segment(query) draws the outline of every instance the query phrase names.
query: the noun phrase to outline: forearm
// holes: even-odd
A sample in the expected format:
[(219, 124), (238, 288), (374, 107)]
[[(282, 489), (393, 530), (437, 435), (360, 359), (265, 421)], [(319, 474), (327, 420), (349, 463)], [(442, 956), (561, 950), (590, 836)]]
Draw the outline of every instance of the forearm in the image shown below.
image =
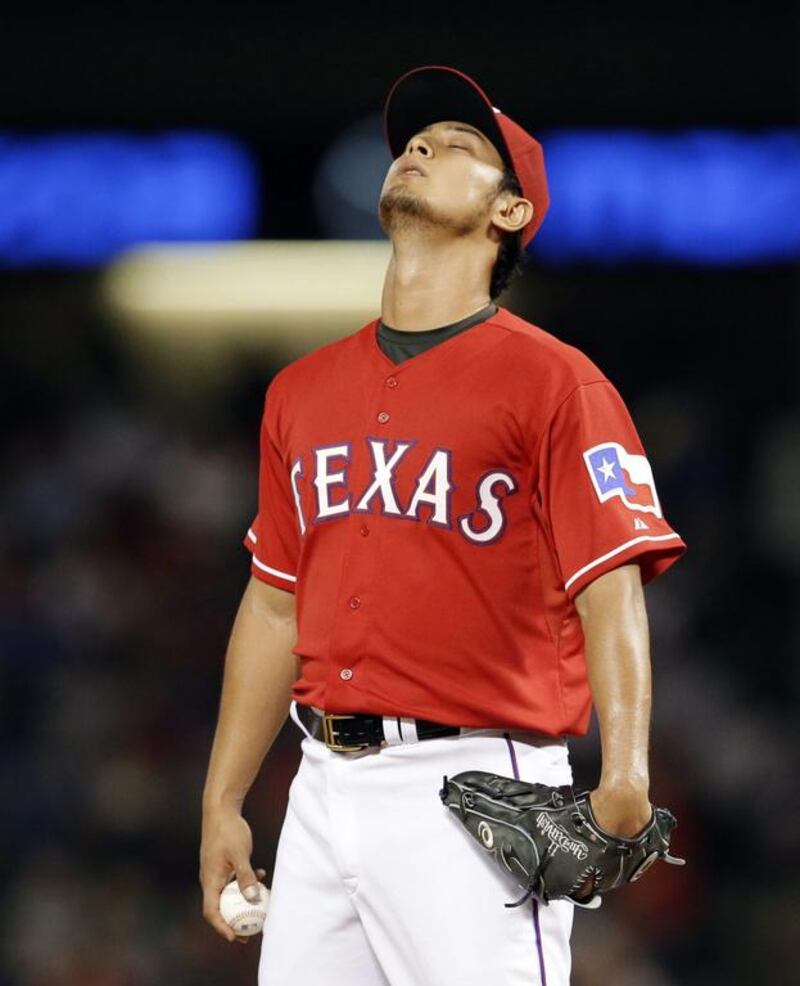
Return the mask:
[(630, 791), (633, 797), (646, 796), (649, 786), (648, 746), (651, 708), (651, 673), (648, 623), (638, 564), (632, 564), (609, 572), (593, 583), (577, 598), (576, 603), (584, 628), (587, 669), (600, 731), (602, 754), (601, 790)]
[(264, 606), (256, 584), (252, 583), (244, 593), (232, 630), (226, 655), (218, 718), (203, 795), (203, 812), (223, 807), (240, 808), (267, 753), (286, 720), (291, 700), (291, 689), (296, 676), (296, 657), (291, 651), (296, 642), (296, 623), (293, 614), (277, 615)]

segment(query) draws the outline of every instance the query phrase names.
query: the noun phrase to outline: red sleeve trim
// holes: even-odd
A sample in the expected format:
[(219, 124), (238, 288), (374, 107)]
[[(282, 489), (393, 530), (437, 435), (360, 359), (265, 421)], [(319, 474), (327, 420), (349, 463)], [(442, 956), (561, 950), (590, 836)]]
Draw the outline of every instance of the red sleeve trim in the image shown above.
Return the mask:
[(251, 528), (242, 540), (243, 545), (251, 552), (251, 572), (262, 581), (294, 593), (296, 589), (297, 577), (265, 564), (256, 557), (253, 546), (258, 541)]
[(283, 573), (279, 573), (260, 562), (253, 555), (252, 560), (251, 571), (254, 576), (262, 581), (281, 589), (294, 593), (296, 592), (296, 577), (290, 576)]
[(566, 580), (564, 588), (571, 600), (587, 585), (602, 574), (643, 555), (658, 555), (646, 563), (642, 558), (642, 582), (646, 583), (672, 565), (686, 551), (686, 545), (676, 532), (663, 535), (642, 535), (625, 542), (588, 563), (574, 573)]

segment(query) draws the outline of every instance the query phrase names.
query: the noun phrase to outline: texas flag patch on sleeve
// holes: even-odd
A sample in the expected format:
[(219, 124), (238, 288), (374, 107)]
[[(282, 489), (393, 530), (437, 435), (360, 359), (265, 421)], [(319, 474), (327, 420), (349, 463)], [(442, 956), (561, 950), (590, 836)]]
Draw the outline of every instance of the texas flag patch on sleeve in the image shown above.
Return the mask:
[(628, 509), (652, 514), (662, 519), (662, 512), (655, 486), (652, 470), (648, 460), (644, 455), (630, 453), (617, 442), (607, 442), (593, 446), (582, 454), (594, 488), (600, 503), (617, 496)]

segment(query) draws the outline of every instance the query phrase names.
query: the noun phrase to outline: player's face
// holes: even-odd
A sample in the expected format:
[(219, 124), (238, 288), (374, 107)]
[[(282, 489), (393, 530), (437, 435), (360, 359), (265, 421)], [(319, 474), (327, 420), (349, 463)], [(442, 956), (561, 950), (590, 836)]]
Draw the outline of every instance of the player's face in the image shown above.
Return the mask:
[(440, 121), (421, 130), (410, 139), (403, 153), (390, 166), (381, 191), (379, 210), (382, 226), (389, 234), (402, 217), (413, 217), (453, 231), (458, 235), (467, 235), (486, 227), (488, 214), (503, 172), (504, 164), (494, 144), (475, 127), (459, 121)]

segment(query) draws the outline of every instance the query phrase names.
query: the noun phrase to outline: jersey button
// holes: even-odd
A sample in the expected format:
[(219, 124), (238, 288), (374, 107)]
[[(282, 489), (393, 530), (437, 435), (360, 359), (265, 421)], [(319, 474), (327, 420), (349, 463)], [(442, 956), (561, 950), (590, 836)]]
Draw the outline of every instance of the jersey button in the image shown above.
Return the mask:
[(386, 385), (391, 388), (397, 387), (398, 381), (396, 377), (391, 376), (386, 379)]
[(381, 423), (385, 423), (390, 420), (390, 416), (386, 411), (381, 411), (377, 416), (377, 420)]
[(360, 528), (360, 533), (361, 535), (366, 537), (369, 533), (369, 529), (367, 525), (366, 524), (362, 524)]
[(356, 609), (360, 607), (361, 602), (360, 597), (354, 596), (349, 599), (349, 605), (352, 609)]
[(352, 669), (346, 668), (340, 669), (339, 675), (342, 680), (348, 681), (353, 678), (353, 673)]

